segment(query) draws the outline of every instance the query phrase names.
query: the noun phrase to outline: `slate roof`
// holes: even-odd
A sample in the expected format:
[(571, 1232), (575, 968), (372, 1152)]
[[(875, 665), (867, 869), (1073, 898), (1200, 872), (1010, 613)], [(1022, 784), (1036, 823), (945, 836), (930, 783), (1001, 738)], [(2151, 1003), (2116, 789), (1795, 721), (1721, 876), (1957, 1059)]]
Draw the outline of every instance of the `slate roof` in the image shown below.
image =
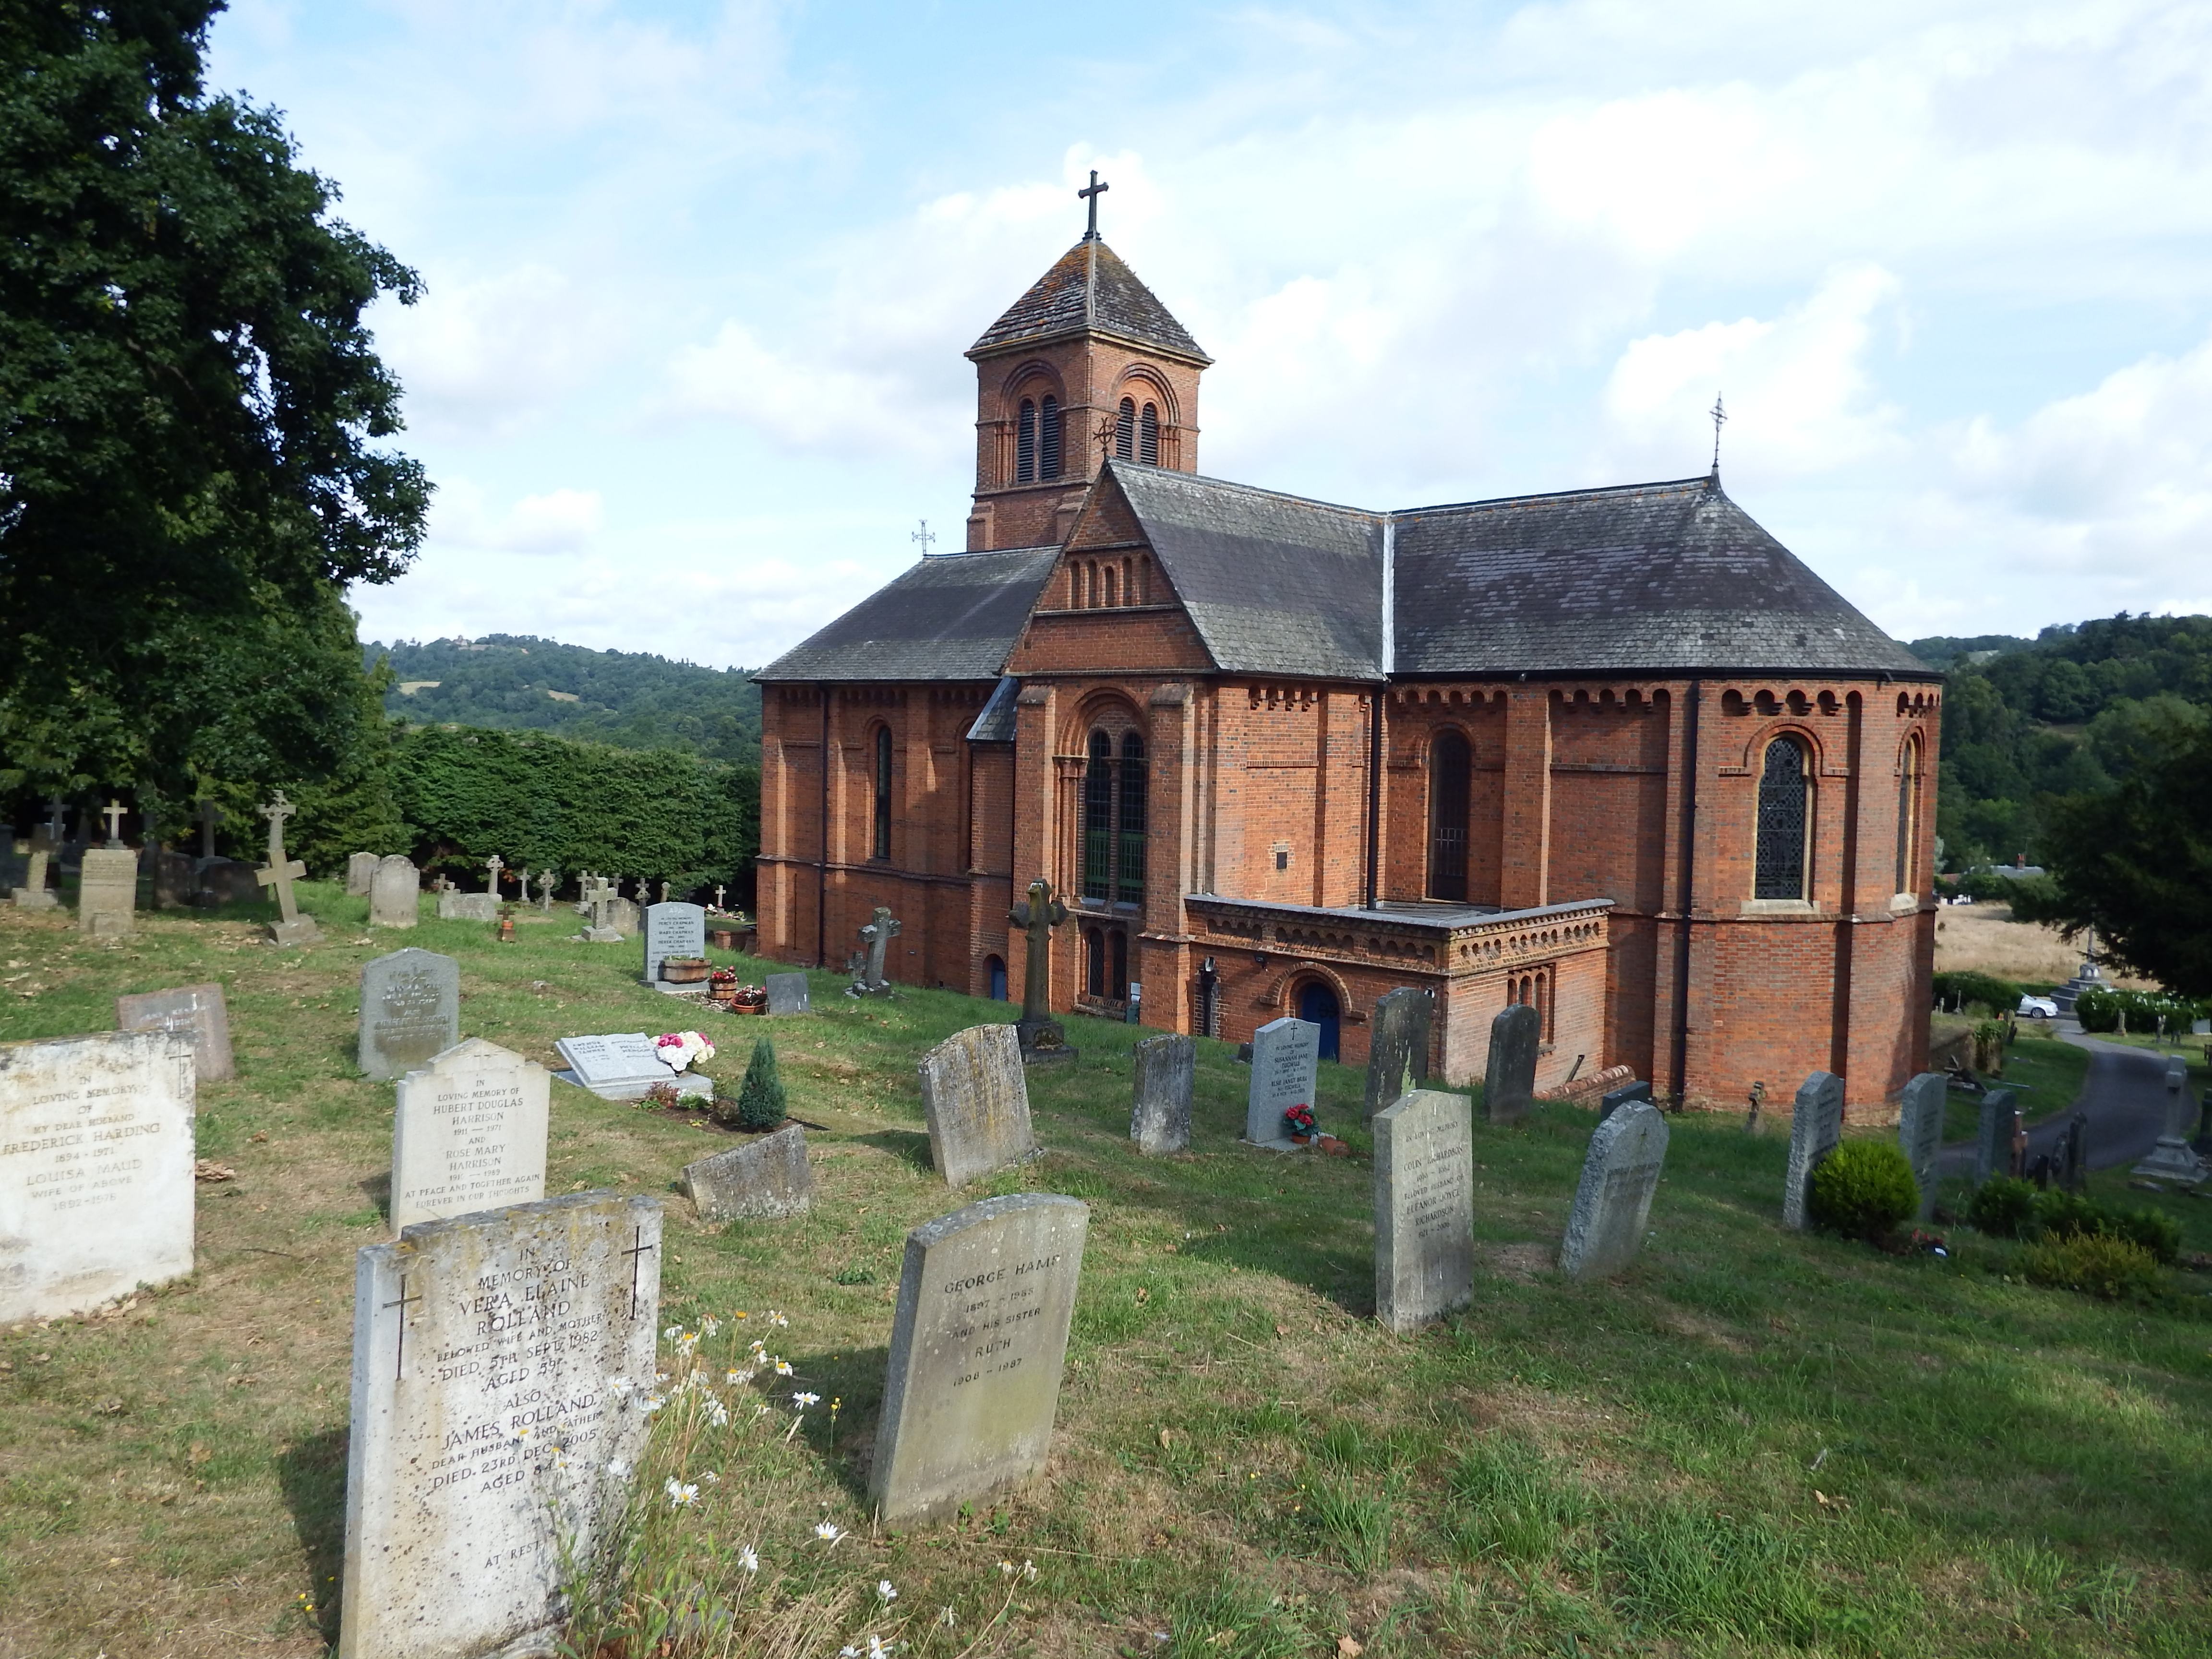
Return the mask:
[(1018, 699), (1021, 683), (1016, 677), (1002, 677), (965, 735), (969, 742), (1012, 743), (1018, 736)]
[(981, 680), (998, 678), (1059, 554), (1056, 547), (937, 556), (921, 561), (754, 676), (761, 682)]
[(1212, 362), (1168, 309), (1102, 240), (1086, 236), (1059, 260), (963, 354), (974, 359), (1086, 331), (1094, 331), (1201, 366)]
[(1731, 670), (1939, 676), (1867, 620), (1726, 495), (1715, 477), (1423, 508), (1395, 515), (1395, 672), (1399, 674), (1591, 673)]

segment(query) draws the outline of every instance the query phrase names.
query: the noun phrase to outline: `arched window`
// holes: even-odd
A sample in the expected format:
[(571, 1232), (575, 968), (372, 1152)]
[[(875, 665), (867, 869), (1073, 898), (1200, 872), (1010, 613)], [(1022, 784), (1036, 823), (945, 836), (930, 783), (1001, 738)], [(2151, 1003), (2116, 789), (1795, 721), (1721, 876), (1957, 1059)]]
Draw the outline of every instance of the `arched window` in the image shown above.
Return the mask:
[(1469, 817), (1471, 756), (1467, 738), (1455, 729), (1447, 728), (1437, 733), (1431, 745), (1430, 769), (1431, 819), (1429, 895), (1440, 899), (1465, 902), (1468, 896), (1468, 825)]
[(1117, 761), (1114, 739), (1105, 730), (1094, 730), (1089, 738), (1083, 792), (1082, 893), (1087, 904), (1141, 905), (1145, 893), (1148, 777), (1143, 738), (1133, 730), (1123, 735)]
[(1805, 899), (1805, 874), (1808, 790), (1805, 750), (1796, 739), (1784, 736), (1771, 742), (1765, 751), (1758, 793), (1754, 897), (1761, 899)]
[(995, 955), (990, 955), (986, 959), (989, 1000), (1002, 1001), (1008, 1000), (1007, 969), (1004, 959)]
[(1138, 458), (1144, 465), (1158, 465), (1160, 457), (1158, 411), (1156, 404), (1148, 402), (1144, 404), (1139, 423)]
[(1091, 733), (1084, 788), (1084, 848), (1082, 894), (1088, 899), (1101, 904), (1108, 902), (1112, 892), (1112, 823), (1115, 799), (1111, 738), (1102, 730)]
[(1119, 602), (1117, 597), (1117, 577), (1114, 566), (1109, 562), (1105, 568), (1103, 574), (1103, 595), (1102, 604), (1106, 606), (1115, 606)]
[(1917, 838), (1917, 814), (1920, 767), (1920, 744), (1917, 738), (1908, 739), (1903, 748), (1899, 773), (1894, 893), (1917, 892), (1919, 884), (1914, 865)]
[(1119, 404), (1115, 430), (1115, 454), (1117, 459), (1127, 460), (1135, 459), (1136, 447), (1137, 410), (1134, 400), (1125, 397)]
[(1033, 401), (1024, 398), (1020, 403), (1018, 423), (1016, 480), (1019, 483), (1033, 482), (1036, 479), (1037, 434), (1037, 411)]
[(1057, 398), (1048, 394), (1042, 400), (1038, 427), (1038, 477), (1043, 480), (1058, 479), (1061, 470), (1061, 422)]
[(1119, 802), (1118, 851), (1115, 896), (1122, 903), (1142, 904), (1145, 887), (1147, 824), (1147, 771), (1144, 741), (1133, 730), (1122, 737)]
[(874, 784), (872, 844), (872, 857), (887, 860), (890, 856), (892, 802), (892, 737), (887, 726), (878, 727), (874, 743)]

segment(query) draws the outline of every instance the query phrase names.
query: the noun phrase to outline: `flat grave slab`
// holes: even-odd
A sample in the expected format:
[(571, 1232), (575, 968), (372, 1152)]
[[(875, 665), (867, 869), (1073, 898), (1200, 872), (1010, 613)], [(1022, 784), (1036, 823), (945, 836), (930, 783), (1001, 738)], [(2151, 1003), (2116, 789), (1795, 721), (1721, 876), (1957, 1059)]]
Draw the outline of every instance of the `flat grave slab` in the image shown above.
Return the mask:
[(643, 1099), (657, 1084), (673, 1084), (679, 1096), (713, 1096), (713, 1079), (695, 1072), (674, 1073), (658, 1058), (653, 1039), (641, 1032), (571, 1037), (558, 1041), (555, 1046), (570, 1069), (552, 1075), (612, 1102)]

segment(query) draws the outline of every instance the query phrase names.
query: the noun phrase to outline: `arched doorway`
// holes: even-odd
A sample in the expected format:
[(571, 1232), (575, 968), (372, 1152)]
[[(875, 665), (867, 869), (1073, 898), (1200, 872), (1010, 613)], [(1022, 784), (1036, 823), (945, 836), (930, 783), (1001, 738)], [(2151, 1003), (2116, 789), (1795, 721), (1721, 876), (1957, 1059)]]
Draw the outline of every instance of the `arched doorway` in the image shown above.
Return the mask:
[(1297, 1018), (1320, 1027), (1319, 1058), (1333, 1060), (1339, 1059), (1340, 1008), (1334, 989), (1325, 981), (1315, 981), (1304, 985), (1298, 994)]
[(1005, 962), (997, 956), (994, 955), (987, 957), (986, 964), (988, 976), (988, 994), (991, 1000), (1007, 1001), (1007, 972)]

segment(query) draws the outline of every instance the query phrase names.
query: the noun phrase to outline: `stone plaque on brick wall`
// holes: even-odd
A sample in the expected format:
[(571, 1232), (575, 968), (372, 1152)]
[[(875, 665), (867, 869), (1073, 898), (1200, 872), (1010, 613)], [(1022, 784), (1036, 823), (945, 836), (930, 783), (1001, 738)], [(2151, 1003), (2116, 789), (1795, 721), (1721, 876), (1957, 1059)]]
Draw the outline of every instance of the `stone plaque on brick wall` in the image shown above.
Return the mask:
[(1088, 1207), (1073, 1197), (1026, 1194), (983, 1201), (917, 1229), (908, 1237), (870, 1481), (870, 1496), (883, 1522), (892, 1527), (945, 1518), (963, 1504), (1024, 1480), (1042, 1470), (1048, 1456), (1087, 1228)]
[(1900, 1104), (1899, 1139), (1913, 1170), (1919, 1190), (1918, 1218), (1925, 1222), (1933, 1216), (1938, 1180), (1937, 1169), (1942, 1147), (1948, 1098), (1948, 1078), (1941, 1073), (1918, 1073), (1906, 1084)]
[(1808, 1224), (1808, 1200), (1811, 1178), (1819, 1164), (1839, 1144), (1844, 1118), (1844, 1085), (1841, 1079), (1823, 1070), (1811, 1073), (1795, 1097), (1784, 1208), (1784, 1223), (1793, 1229), (1802, 1229)]
[(340, 1659), (434, 1659), (484, 1655), (560, 1625), (562, 1552), (588, 1561), (625, 1502), (647, 1437), (644, 1401), (654, 1386), (661, 1211), (655, 1200), (592, 1193), (409, 1228), (399, 1240), (357, 1253)]
[(815, 1188), (803, 1127), (787, 1121), (782, 1127), (684, 1166), (679, 1185), (697, 1207), (702, 1220), (712, 1223), (749, 1218), (776, 1218), (804, 1213), (811, 1208)]
[(1292, 1144), (1285, 1135), (1284, 1115), (1296, 1105), (1311, 1107), (1315, 1103), (1320, 1025), (1291, 1018), (1282, 1018), (1260, 1026), (1254, 1036), (1245, 1140), (1276, 1150), (1288, 1150)]
[(1364, 1115), (1370, 1120), (1406, 1092), (1427, 1080), (1435, 998), (1432, 989), (1401, 986), (1377, 998), (1370, 1029), (1370, 1055), (1365, 1080)]
[(134, 929), (139, 861), (138, 852), (127, 848), (88, 848), (82, 859), (78, 911), (80, 931), (94, 936), (112, 937), (129, 934)]
[(1624, 1271), (1633, 1262), (1645, 1238), (1650, 1206), (1661, 1176), (1669, 1135), (1662, 1114), (1648, 1099), (1626, 1102), (1596, 1127), (1590, 1140), (1574, 1202), (1567, 1222), (1559, 1263), (1562, 1271), (1576, 1279), (1609, 1277)]
[(193, 1051), (196, 1083), (228, 1080), (234, 1076), (234, 1060), (222, 986), (212, 982), (173, 989), (120, 996), (116, 999), (118, 1025), (123, 1030), (160, 1030), (174, 1035), (187, 1042)]
[(544, 1196), (550, 1081), (545, 1068), (484, 1039), (472, 1037), (449, 1048), (398, 1081), (392, 1143), (391, 1224), (396, 1232), (414, 1224), (538, 1200)]
[(362, 972), (358, 1049), (360, 1068), (372, 1079), (389, 1081), (422, 1066), (459, 1041), (458, 963), (453, 958), (413, 946), (368, 961)]
[(1195, 1039), (1185, 1034), (1164, 1034), (1135, 1044), (1131, 1136), (1143, 1153), (1156, 1155), (1184, 1151), (1188, 1147), (1195, 1067)]
[(164, 1031), (111, 1033), (0, 1044), (0, 1322), (56, 1316), (94, 1307), (143, 1285), (157, 1285), (194, 1271), (194, 1078), (187, 1045)]
[(1472, 1103), (1467, 1097), (1436, 1091), (1413, 1089), (1376, 1114), (1373, 1121), (1376, 1316), (1386, 1328), (1403, 1334), (1470, 1303), (1474, 1281)]
[(971, 1027), (953, 1035), (922, 1057), (918, 1070), (934, 1167), (951, 1186), (957, 1186), (1036, 1154), (1017, 1031), (1011, 1024)]
[(1535, 1073), (1540, 1043), (1540, 1018), (1533, 1005), (1513, 1004), (1502, 1010), (1492, 1020), (1484, 1085), (1486, 1118), (1492, 1124), (1520, 1121), (1533, 1105)]

